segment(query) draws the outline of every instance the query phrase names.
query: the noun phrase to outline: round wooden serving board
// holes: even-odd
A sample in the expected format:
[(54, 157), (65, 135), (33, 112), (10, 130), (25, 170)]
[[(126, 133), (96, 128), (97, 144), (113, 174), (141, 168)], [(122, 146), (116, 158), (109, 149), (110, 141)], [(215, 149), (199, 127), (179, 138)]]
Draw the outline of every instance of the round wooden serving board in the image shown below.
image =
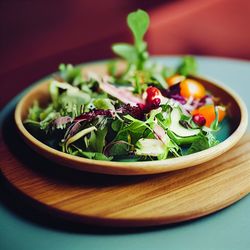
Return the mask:
[(235, 147), (217, 158), (204, 164), (190, 168), (159, 175), (141, 176), (114, 176), (86, 173), (54, 164), (38, 155), (29, 149), (25, 149), (26, 160), (19, 157), (6, 144), (1, 143), (0, 156), (1, 154), (0, 164), (2, 173), (13, 186), (27, 196), (33, 203), (58, 215), (74, 220), (93, 224), (115, 226), (144, 226), (174, 223), (194, 219), (214, 212), (226, 207), (240, 199), (250, 192), (250, 135), (244, 137)]

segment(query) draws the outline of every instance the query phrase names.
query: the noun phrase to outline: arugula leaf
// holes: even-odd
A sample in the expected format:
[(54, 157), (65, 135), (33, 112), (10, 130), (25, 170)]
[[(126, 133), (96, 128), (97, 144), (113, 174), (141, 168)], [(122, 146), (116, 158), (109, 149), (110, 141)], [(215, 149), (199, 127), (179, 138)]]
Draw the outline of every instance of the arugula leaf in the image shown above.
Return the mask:
[(108, 157), (102, 153), (96, 152), (83, 151), (83, 150), (79, 148), (74, 145), (73, 144), (73, 148), (77, 149), (74, 152), (70, 147), (68, 151), (68, 153), (72, 154), (73, 155), (77, 155), (85, 157), (85, 158), (98, 160), (111, 161), (113, 157)]
[(60, 117), (60, 114), (58, 112), (54, 111), (52, 112), (51, 112), (47, 115), (45, 119), (43, 119), (40, 123), (40, 127), (43, 131), (44, 130), (48, 131), (49, 127), (48, 127), (51, 123), (53, 121), (59, 117)]
[(99, 152), (103, 152), (103, 149), (105, 145), (105, 138), (107, 134), (108, 129), (107, 128), (107, 127), (102, 128), (104, 129), (99, 129), (96, 131), (92, 131), (89, 140), (88, 148), (92, 151)]
[(43, 110), (39, 105), (38, 101), (36, 100), (35, 100), (32, 107), (28, 109), (30, 110), (29, 111), (28, 115), (27, 120), (36, 121), (38, 121), (40, 117), (40, 115)]
[(124, 141), (117, 141), (115, 142), (110, 146), (108, 154), (114, 156), (121, 156), (128, 155), (129, 151), (129, 150), (131, 146), (130, 144)]
[(195, 74), (197, 71), (197, 63), (194, 57), (192, 56), (185, 56), (185, 58), (184, 56), (180, 65), (179, 65), (177, 69), (177, 73), (181, 74), (182, 75), (187, 76), (193, 74)]
[(216, 145), (219, 143), (212, 134), (213, 133), (208, 133), (205, 135), (201, 133), (200, 135), (199, 133), (199, 138), (198, 138), (195, 140), (193, 142), (190, 147), (187, 151), (187, 154), (190, 154), (204, 150)]
[(117, 119), (112, 122), (111, 127), (113, 130), (113, 131), (117, 132), (121, 129), (123, 125), (123, 121), (119, 120), (121, 119)]
[(194, 141), (193, 142), (187, 151), (187, 154), (190, 154), (201, 151), (205, 149), (209, 148), (209, 144), (208, 139), (204, 136), (201, 137)]
[(115, 108), (113, 104), (112, 103), (111, 99), (107, 98), (97, 98), (99, 99), (95, 99), (93, 102), (94, 105), (96, 109), (100, 109), (105, 110), (109, 109), (110, 110), (115, 110)]
[(206, 133), (206, 138), (208, 139), (209, 147), (211, 147), (217, 145), (219, 142), (220, 141), (216, 139), (212, 132), (208, 133)]
[(153, 115), (146, 121), (142, 121), (133, 117), (129, 115), (125, 115), (124, 118), (125, 119), (123, 127), (120, 129), (115, 138), (115, 142), (120, 140), (125, 141), (129, 143), (135, 144), (140, 138), (151, 138), (153, 134), (154, 121), (153, 116), (155, 116), (157, 112), (153, 112)]
[(67, 91), (63, 93), (62, 93), (58, 99), (58, 103), (60, 108), (60, 111), (61, 115), (65, 116), (68, 115), (74, 118), (78, 116), (83, 112), (84, 104), (86, 104), (90, 101), (90, 97), (88, 94), (78, 91), (80, 92), (75, 92)]
[(59, 67), (60, 76), (64, 81), (69, 83), (75, 86), (77, 86), (83, 83), (83, 79), (82, 77), (80, 68), (76, 67), (75, 67), (71, 64), (60, 64)]

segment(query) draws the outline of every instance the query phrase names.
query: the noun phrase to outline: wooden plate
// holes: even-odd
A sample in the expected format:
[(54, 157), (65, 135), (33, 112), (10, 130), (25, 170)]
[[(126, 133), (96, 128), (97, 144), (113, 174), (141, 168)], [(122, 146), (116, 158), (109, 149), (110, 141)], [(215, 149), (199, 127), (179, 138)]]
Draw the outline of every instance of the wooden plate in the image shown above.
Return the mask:
[[(171, 171), (185, 168), (203, 163), (217, 157), (231, 148), (240, 140), (247, 128), (247, 110), (245, 105), (239, 96), (226, 86), (216, 81), (201, 77), (194, 77), (198, 80), (203, 83), (206, 88), (214, 95), (220, 97), (223, 104), (230, 105), (229, 109), (230, 113), (229, 115), (233, 118), (230, 123), (229, 136), (226, 140), (211, 148), (191, 155), (159, 161), (129, 162), (110, 162), (106, 161), (92, 160), (70, 155), (54, 149), (46, 145), (38, 140), (27, 131), (23, 124), (23, 122), (27, 116), (28, 110), (36, 99), (43, 103), (47, 103), (49, 100), (49, 95), (48, 88), (49, 80), (45, 80), (34, 86), (21, 100), (16, 107), (15, 116), (15, 121), (18, 129), (25, 142), (40, 154), (49, 159), (63, 165), (85, 171), (117, 175), (136, 175), (153, 174)], [(82, 69), (84, 74), (88, 71), (93, 71), (101, 73), (105, 73), (105, 65), (100, 63), (86, 66)]]
[(19, 191), (26, 196), (33, 205), (45, 211), (70, 220), (92, 224), (115, 226), (122, 227), (159, 225), (180, 222), (200, 217), (222, 209), (242, 198), (250, 192), (250, 136), (246, 136), (233, 148), (216, 159), (194, 167), (157, 175), (131, 176), (113, 176), (88, 173), (60, 166), (42, 158), (27, 147), (20, 148), (21, 142), (14, 130), (9, 137), (17, 138), (17, 145), (8, 145), (0, 142), (0, 161), (1, 171), (5, 178)]

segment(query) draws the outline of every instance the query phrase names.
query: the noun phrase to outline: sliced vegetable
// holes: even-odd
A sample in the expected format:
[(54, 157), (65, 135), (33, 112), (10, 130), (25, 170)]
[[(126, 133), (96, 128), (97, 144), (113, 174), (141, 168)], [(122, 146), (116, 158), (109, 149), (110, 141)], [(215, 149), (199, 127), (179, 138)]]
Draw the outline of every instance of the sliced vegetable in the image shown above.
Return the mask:
[(147, 156), (153, 156), (157, 157), (159, 155), (163, 154), (166, 149), (166, 145), (161, 141), (156, 139), (146, 139), (142, 138), (141, 140), (140, 138), (136, 144), (136, 148), (135, 153), (136, 155)]
[(171, 123), (169, 129), (171, 131), (178, 136), (183, 137), (187, 137), (194, 136), (200, 133), (200, 129), (188, 129), (184, 127), (180, 124), (181, 117), (180, 110), (177, 108), (176, 108), (172, 110), (171, 115)]

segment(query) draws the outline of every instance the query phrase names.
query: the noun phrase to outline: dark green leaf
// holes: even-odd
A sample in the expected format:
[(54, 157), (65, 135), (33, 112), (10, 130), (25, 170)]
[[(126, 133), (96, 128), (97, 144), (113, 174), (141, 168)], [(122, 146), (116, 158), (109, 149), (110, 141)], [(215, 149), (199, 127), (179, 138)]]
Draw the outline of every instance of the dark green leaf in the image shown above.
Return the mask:
[(88, 148), (92, 151), (99, 152), (103, 152), (103, 149), (105, 145), (105, 138), (107, 134), (107, 127), (103, 128), (96, 131), (92, 131), (89, 140)]
[(187, 154), (190, 154), (198, 152), (203, 150), (209, 148), (209, 144), (208, 139), (204, 136), (201, 137), (193, 142), (187, 152)]
[(128, 154), (129, 150), (130, 147), (128, 143), (123, 141), (124, 142), (120, 141), (118, 142), (113, 144), (109, 150), (109, 155), (115, 156), (119, 156), (126, 155)]
[(117, 119), (113, 121), (111, 125), (111, 128), (116, 132), (118, 132), (121, 128), (123, 124), (123, 121), (119, 120), (121, 119)]

